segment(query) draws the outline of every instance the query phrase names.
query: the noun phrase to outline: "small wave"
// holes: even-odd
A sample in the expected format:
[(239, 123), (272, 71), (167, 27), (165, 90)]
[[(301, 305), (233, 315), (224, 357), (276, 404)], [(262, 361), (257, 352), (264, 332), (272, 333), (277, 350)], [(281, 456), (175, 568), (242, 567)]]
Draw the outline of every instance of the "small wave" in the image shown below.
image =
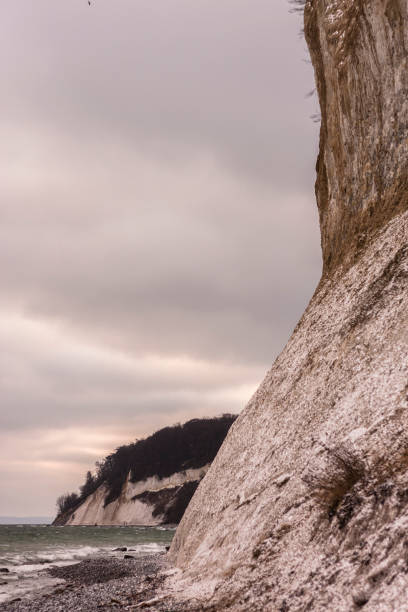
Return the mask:
[(99, 548), (88, 546), (83, 546), (83, 547), (72, 549), (56, 549), (53, 551), (42, 555), (43, 559), (47, 562), (62, 561), (76, 559), (81, 559), (98, 553), (103, 551), (103, 548)]
[[(104, 555), (112, 556), (114, 552), (111, 547), (101, 547), (83, 546), (78, 548), (64, 549), (60, 548), (51, 550), (41, 551), (35, 554), (31, 553), (24, 554), (4, 555), (1, 558), (1, 565), (7, 567), (12, 573), (23, 574), (44, 569), (51, 564), (56, 565), (74, 564), (86, 558)], [(132, 545), (128, 550), (135, 553), (144, 554), (153, 554), (164, 550), (164, 545), (157, 543), (146, 543)]]
[(43, 569), (44, 569), (44, 564), (27, 563), (21, 565), (15, 566), (11, 568), (10, 569), (16, 574), (20, 576), (21, 575), (30, 574), (30, 573), (39, 571)]
[(160, 526), (156, 527), (156, 529), (160, 531), (175, 531), (176, 529), (176, 527)]
[(164, 550), (164, 545), (156, 543), (147, 543), (145, 544), (139, 544), (134, 546), (133, 549), (135, 552), (146, 553), (144, 552), (151, 553), (159, 552)]
[(27, 568), (32, 566), (36, 569), (42, 569), (44, 565), (54, 563), (72, 561), (79, 561), (85, 558), (108, 551), (110, 549), (99, 548), (87, 546), (68, 549), (57, 549), (41, 551), (35, 554), (31, 553), (23, 554), (3, 555), (1, 559), (2, 564), (8, 567), (8, 569), (15, 571), (28, 571)]

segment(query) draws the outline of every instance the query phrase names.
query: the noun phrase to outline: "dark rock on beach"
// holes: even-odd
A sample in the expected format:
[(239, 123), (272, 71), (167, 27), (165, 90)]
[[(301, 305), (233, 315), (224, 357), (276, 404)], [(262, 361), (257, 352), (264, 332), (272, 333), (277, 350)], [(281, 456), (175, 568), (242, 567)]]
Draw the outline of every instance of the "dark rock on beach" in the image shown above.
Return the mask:
[(0, 568), (0, 573), (9, 573), (9, 570), (6, 568)]

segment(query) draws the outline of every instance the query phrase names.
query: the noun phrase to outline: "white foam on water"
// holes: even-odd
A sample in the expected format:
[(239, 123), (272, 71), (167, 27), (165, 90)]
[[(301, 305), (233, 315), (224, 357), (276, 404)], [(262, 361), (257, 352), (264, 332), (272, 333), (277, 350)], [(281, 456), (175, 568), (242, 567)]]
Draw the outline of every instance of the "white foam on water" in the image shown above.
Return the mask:
[[(84, 559), (92, 557), (105, 556), (109, 556), (122, 558), (124, 551), (116, 551), (109, 547), (99, 547), (84, 546), (71, 549), (58, 549), (51, 551), (41, 551), (36, 555), (29, 554), (25, 555), (18, 554), (10, 556), (5, 564), (1, 565), (8, 569), (10, 573), (2, 575), (4, 578), (13, 579), (16, 575), (18, 576), (40, 571), (45, 569), (51, 565), (56, 566), (64, 566), (78, 563)], [(127, 547), (127, 552), (142, 554), (151, 554), (165, 551), (164, 545), (157, 543), (146, 543), (144, 544), (136, 544), (132, 547)], [(5, 556), (2, 560), (6, 560)]]
[(176, 527), (159, 526), (155, 529), (162, 531), (175, 531), (176, 529)]
[(147, 543), (145, 544), (138, 544), (133, 547), (131, 548), (133, 548), (135, 552), (142, 552), (140, 553), (148, 552), (152, 553), (159, 552), (165, 550), (164, 546), (160, 544), (156, 543)]
[(63, 561), (80, 560), (87, 557), (110, 551), (111, 549), (107, 547), (78, 546), (71, 548), (58, 548), (41, 550), (34, 553), (29, 551), (23, 554), (16, 553), (11, 555), (4, 555), (2, 558), (2, 565), (13, 571), (17, 571), (18, 567), (29, 565), (43, 565)]

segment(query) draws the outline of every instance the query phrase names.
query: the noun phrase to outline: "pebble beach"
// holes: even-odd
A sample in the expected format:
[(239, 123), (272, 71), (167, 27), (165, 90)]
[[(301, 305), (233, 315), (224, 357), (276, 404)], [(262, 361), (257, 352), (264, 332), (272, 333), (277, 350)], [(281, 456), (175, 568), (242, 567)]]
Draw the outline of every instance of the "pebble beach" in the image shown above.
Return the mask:
[(74, 565), (44, 569), (44, 573), (57, 580), (52, 588), (47, 587), (31, 596), (0, 604), (0, 612), (89, 612), (97, 610), (133, 610), (178, 612), (187, 611), (186, 606), (181, 606), (160, 595), (160, 588), (164, 579), (161, 574), (168, 566), (165, 553), (124, 559), (108, 558), (88, 559)]

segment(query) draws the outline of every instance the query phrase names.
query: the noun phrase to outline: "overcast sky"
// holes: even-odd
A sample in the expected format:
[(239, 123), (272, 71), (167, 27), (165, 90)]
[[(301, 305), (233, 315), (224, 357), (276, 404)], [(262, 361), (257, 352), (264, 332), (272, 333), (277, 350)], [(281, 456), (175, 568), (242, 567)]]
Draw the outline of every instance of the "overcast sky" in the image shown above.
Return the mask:
[(86, 0), (4, 0), (0, 25), (1, 111), (0, 120), (0, 515), (53, 515), (58, 494), (78, 488), (87, 469), (120, 444), (151, 433), (158, 428), (194, 417), (241, 411), (283, 347), (318, 283), (321, 267), (317, 212), (313, 192), (318, 127), (309, 117), (316, 112), (316, 98), (305, 98), (314, 85), (304, 41), (299, 37), (300, 17), (289, 14), (288, 0), (93, 0), (90, 8)]

